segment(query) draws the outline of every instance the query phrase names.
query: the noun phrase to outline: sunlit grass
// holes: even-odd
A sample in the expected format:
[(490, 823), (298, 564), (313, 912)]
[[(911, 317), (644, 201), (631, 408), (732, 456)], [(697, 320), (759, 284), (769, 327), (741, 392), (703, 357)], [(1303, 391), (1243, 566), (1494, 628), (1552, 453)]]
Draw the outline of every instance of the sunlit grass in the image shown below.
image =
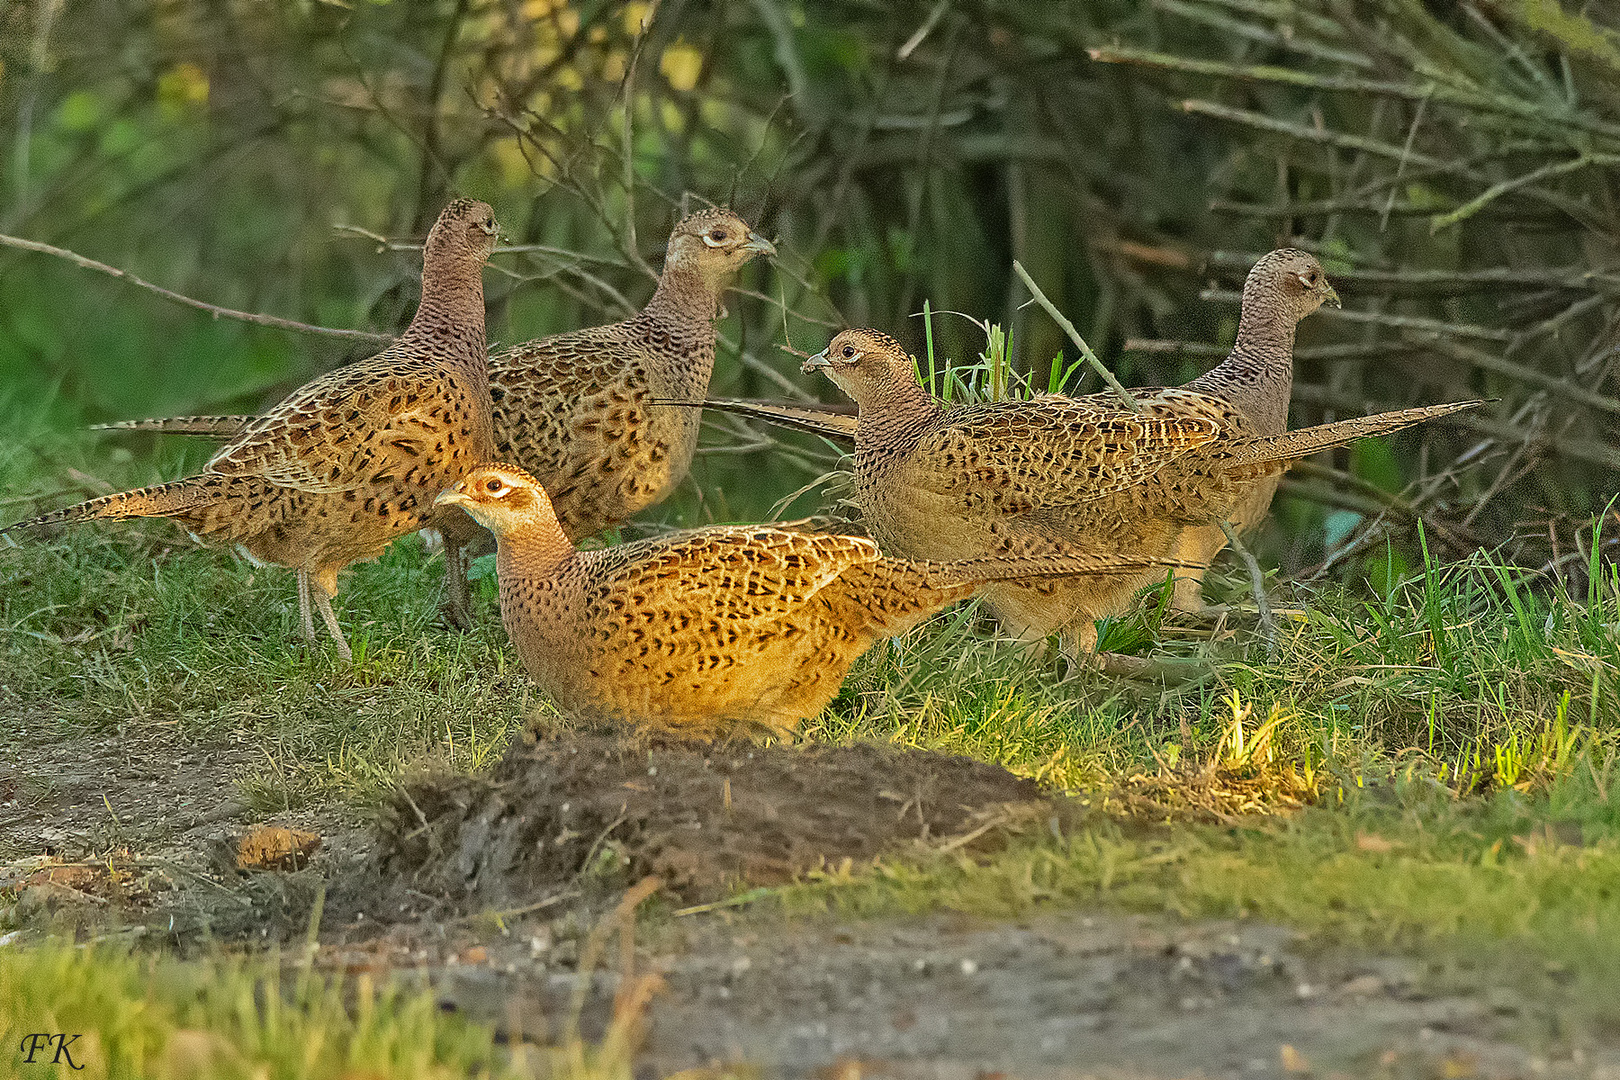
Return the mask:
[(0, 684), (27, 716), (28, 738), (71, 738), (132, 723), (152, 725), (200, 743), (242, 739), (262, 750), (259, 766), (241, 779), (243, 794), (256, 806), (281, 809), (332, 796), (368, 804), (388, 791), (401, 771), (427, 756), (455, 768), (480, 768), (497, 755), (529, 706), (530, 693), (495, 620), (471, 634), (448, 633), (435, 621), (442, 566), (415, 538), (395, 545), (378, 563), (352, 569), (336, 607), (357, 655), (353, 667), (339, 663), (325, 640), (312, 649), (299, 638), (292, 575), (250, 566), (224, 553), (199, 550), (163, 524), (94, 524), (0, 552), (0, 623), (7, 631), (0, 653)]
[[(1612, 738), (1620, 710), (1620, 580), (1597, 572), (1589, 596), (1573, 598), (1481, 555), (1465, 563), (1427, 569), (1381, 596), (1330, 587), (1293, 589), (1302, 616), (1285, 620), (1276, 658), (1259, 655), (1249, 626), (1185, 636), (1140, 615), (1128, 621), (1145, 652), (1186, 662), (1195, 679), (1163, 686), (1068, 670), (1042, 653), (992, 638), (973, 607), (961, 608), (862, 658), (831, 709), (805, 729), (808, 737), (839, 742), (872, 737), (972, 755), (1071, 789), (1197, 754), (1220, 740), (1235, 702), (1259, 716), (1282, 712), (1272, 742), (1288, 755), (1322, 761), (1423, 755), (1441, 781), (1458, 791), (1533, 786), (1564, 771), (1587, 744)], [(358, 658), (353, 668), (337, 663), (325, 642), (311, 650), (298, 638), (292, 576), (194, 547), (162, 522), (90, 524), (0, 550), (0, 623), (8, 630), (0, 660), (0, 681), (34, 719), (66, 732), (136, 722), (163, 723), (197, 740), (242, 735), (263, 746), (273, 765), (247, 782), (254, 802), (283, 807), (327, 794), (368, 801), (384, 790), (407, 762), (431, 753), (460, 768), (490, 761), (528, 710), (545, 706), (523, 677), (498, 626), (488, 577), (479, 580), (484, 620), (475, 634), (450, 633), (436, 621), (442, 566), (414, 537), (396, 544), (379, 562), (350, 570), (337, 606)]]
[[(1584, 999), (1593, 1016), (1615, 1007), (1602, 988), (1619, 984), (1620, 747), (1620, 574), (1595, 564), (1583, 596), (1480, 554), (1457, 564), (1430, 564), (1384, 588), (1280, 585), (1278, 599), (1301, 613), (1283, 618), (1277, 655), (1266, 657), (1243, 614), (1226, 627), (1187, 627), (1140, 610), (1104, 627), (1114, 645), (1182, 662), (1181, 675), (1161, 686), (1069, 669), (1040, 651), (997, 640), (974, 606), (960, 608), (867, 653), (832, 706), (804, 731), (811, 740), (879, 739), (993, 761), (1073, 794), (1074, 813), (1018, 829), (999, 853), (902, 854), (787, 889), (764, 909), (869, 916), (945, 908), (994, 916), (1073, 905), (1282, 921), (1332, 944), (1482, 953), (1491, 964), (1520, 965), (1532, 984), (1553, 969), (1593, 990)], [(0, 547), (0, 695), (25, 716), (30, 738), (68, 739), (147, 724), (203, 745), (226, 738), (261, 751), (237, 779), (238, 794), (263, 811), (306, 805), (369, 807), (426, 760), (468, 770), (492, 763), (528, 716), (550, 707), (526, 683), (497, 622), (489, 574), (479, 575), (480, 630), (463, 636), (436, 623), (442, 564), (415, 538), (347, 574), (338, 609), (358, 654), (353, 668), (299, 641), (291, 576), (196, 548), (164, 523), (101, 523)], [(1205, 782), (1252, 793), (1254, 806), (1307, 809), (1215, 824), (1175, 792)], [(47, 473), (3, 443), (11, 474), (44, 491)], [(93, 459), (114, 482), (138, 481), (143, 465), (104, 454)], [(1244, 604), (1244, 577), (1216, 574), (1210, 592)]]
[(37, 1074), (169, 1078), (308, 1078), (365, 1076), (412, 1078), (526, 1075), (510, 1068), (508, 1055), (494, 1044), (491, 1032), (442, 1013), (428, 989), (380, 985), (363, 973), (349, 985), (320, 976), (283, 973), (276, 958), (185, 963), (158, 957), (121, 954), (107, 949), (50, 947), (0, 950), (0, 1037), (12, 1055), (31, 1032), (57, 1032), (80, 1036), (66, 1048), (79, 1074), (62, 1062), (50, 1068), (54, 1047), (37, 1056)]

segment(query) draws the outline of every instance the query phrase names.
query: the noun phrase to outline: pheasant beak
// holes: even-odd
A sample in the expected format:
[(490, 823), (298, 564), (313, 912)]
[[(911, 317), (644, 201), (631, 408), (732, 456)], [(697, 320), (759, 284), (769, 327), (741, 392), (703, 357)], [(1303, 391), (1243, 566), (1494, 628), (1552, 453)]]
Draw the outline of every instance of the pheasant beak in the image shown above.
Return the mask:
[(826, 348), (819, 353), (811, 356), (804, 360), (801, 366), (801, 373), (809, 374), (817, 370), (826, 370), (831, 368), (831, 362)]
[(764, 255), (770, 257), (775, 257), (777, 253), (775, 246), (768, 240), (754, 232), (750, 231), (746, 242), (742, 246), (742, 250)]
[(1339, 296), (1336, 291), (1328, 281), (1323, 277), (1320, 287), (1320, 291), (1322, 295), (1323, 303), (1337, 309), (1342, 309), (1342, 303)]
[(434, 506), (455, 505), (468, 505), (471, 501), (466, 492), (464, 483), (458, 481), (454, 486), (439, 493), (435, 498)]

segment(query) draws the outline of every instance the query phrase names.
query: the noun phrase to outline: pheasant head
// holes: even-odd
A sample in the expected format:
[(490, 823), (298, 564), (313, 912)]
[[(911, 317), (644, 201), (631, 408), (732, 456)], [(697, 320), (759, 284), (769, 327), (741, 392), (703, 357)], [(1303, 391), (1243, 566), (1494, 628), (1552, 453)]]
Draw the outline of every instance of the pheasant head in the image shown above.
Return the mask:
[(865, 412), (897, 400), (910, 400), (922, 393), (916, 374), (915, 363), (905, 348), (893, 337), (871, 329), (849, 329), (838, 333), (823, 351), (807, 359), (802, 366), (804, 373), (821, 370)]
[(1290, 248), (1271, 251), (1256, 263), (1247, 277), (1243, 291), (1243, 307), (1246, 318), (1255, 313), (1291, 326), (1315, 311), (1325, 303), (1335, 308), (1341, 307), (1340, 298), (1328, 280), (1319, 261), (1310, 253)]
[(728, 209), (716, 208), (695, 212), (678, 222), (671, 234), (665, 264), (665, 275), (694, 276), (710, 294), (718, 296), (734, 273), (758, 255), (775, 256), (775, 246), (751, 230), (743, 219)]
[(495, 535), (498, 541), (518, 533), (563, 535), (548, 495), (538, 480), (521, 468), (503, 463), (493, 463), (477, 467), (455, 484), (436, 496), (435, 506), (458, 506)]
[(465, 260), (482, 266), (492, 253), (499, 235), (499, 226), (489, 205), (481, 201), (459, 198), (450, 202), (441, 213), (429, 234), (425, 246), (425, 254), (428, 259)]

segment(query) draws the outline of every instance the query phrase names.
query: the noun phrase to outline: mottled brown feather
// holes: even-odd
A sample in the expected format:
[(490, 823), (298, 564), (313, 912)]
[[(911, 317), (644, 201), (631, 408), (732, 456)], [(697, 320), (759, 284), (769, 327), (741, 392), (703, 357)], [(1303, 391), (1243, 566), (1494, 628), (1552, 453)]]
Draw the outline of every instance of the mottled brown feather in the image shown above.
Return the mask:
[[(805, 366), (822, 369), (859, 404), (855, 461), (857, 500), (872, 534), (887, 553), (911, 558), (952, 560), (996, 554), (1118, 553), (1191, 565), (1198, 576), (1215, 552), (1201, 539), (1225, 518), (1247, 525), (1263, 514), (1286, 463), (1304, 454), (1479, 404), (1472, 402), (1410, 410), (1284, 434), (1294, 323), (1332, 294), (1314, 259), (1300, 252), (1279, 251), (1263, 260), (1249, 278), (1238, 345), (1223, 366), (1187, 386), (1133, 391), (1143, 411), (1133, 414), (1108, 394), (1075, 399), (1056, 396), (955, 407), (932, 398), (916, 381), (914, 362), (892, 337), (868, 330), (846, 330)], [(1068, 651), (1078, 654), (1095, 648), (1095, 619), (1125, 610), (1134, 592), (1158, 575), (1151, 568), (1144, 573), (991, 584), (986, 599), (1008, 630), (1029, 641), (1062, 630)], [(796, 415), (784, 421), (834, 434), (845, 425)], [(750, 410), (770, 420), (778, 410)]]
[(537, 480), (514, 466), (492, 465), (475, 470), (440, 499), (461, 506), (496, 534), (502, 617), (528, 673), (567, 713), (711, 735), (750, 725), (784, 733), (818, 712), (833, 698), (849, 665), (876, 640), (905, 631), (943, 607), (972, 595), (984, 581), (1038, 574), (1139, 572), (1143, 561), (1109, 556), (1042, 556), (941, 564), (883, 557), (872, 540), (759, 525), (718, 526), (591, 551), (576, 551)]
[(212, 457), (200, 474), (170, 483), (96, 499), (25, 522), (12, 528), (97, 518), (160, 516), (175, 519), (199, 540), (232, 545), (255, 560), (295, 570), (318, 587), (324, 616), (342, 567), (378, 556), (394, 538), (419, 528), (428, 519), (436, 495), (494, 452), (485, 348), (481, 271), (493, 246), (496, 226), (487, 204), (457, 199), (442, 212), (425, 245), (423, 289), (419, 309), (405, 333), (383, 353), (313, 379), (263, 416), (254, 418)]
[[(713, 370), (720, 299), (736, 271), (757, 255), (775, 250), (729, 210), (710, 208), (685, 217), (673, 229), (659, 285), (643, 310), (625, 321), (524, 343), (489, 358), (497, 456), (528, 468), (551, 491), (557, 515), (570, 538), (586, 537), (620, 523), (667, 497), (687, 474), (696, 446), (700, 415), (696, 410), (655, 405), (657, 399), (702, 400)], [(434, 522), (445, 536), (451, 576), (449, 613), (460, 621), (467, 616), (460, 550), (482, 533), (463, 513), (453, 511)]]

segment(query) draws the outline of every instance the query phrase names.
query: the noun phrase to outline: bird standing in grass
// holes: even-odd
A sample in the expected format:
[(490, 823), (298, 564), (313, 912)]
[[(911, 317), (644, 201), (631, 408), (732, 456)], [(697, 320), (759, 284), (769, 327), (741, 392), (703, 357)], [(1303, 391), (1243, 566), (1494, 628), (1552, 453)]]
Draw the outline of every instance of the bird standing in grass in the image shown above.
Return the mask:
[(183, 479), (98, 498), (11, 526), (8, 530), (99, 518), (164, 517), (176, 520), (199, 541), (228, 544), (255, 561), (296, 570), (303, 634), (313, 643), (312, 599), (343, 658), (352, 656), (331, 606), (340, 570), (352, 563), (377, 558), (392, 540), (420, 528), (433, 512), (434, 497), (494, 451), (486, 354), (482, 273), (499, 231), (491, 208), (483, 202), (458, 199), (447, 205), (426, 240), (421, 301), (409, 328), (385, 352), (315, 378), (264, 415), (254, 418), (209, 460), (201, 473)]
[[(490, 369), (498, 459), (519, 463), (534, 474), (550, 494), (557, 518), (570, 540), (586, 537), (619, 524), (667, 497), (687, 474), (694, 454), (701, 417), (697, 410), (655, 406), (655, 399), (700, 400), (706, 395), (713, 369), (722, 296), (736, 272), (759, 254), (774, 256), (775, 248), (729, 209), (706, 209), (684, 217), (672, 230), (659, 283), (644, 309), (626, 321), (562, 334), (518, 345), (491, 358)], [(481, 532), (464, 514), (450, 513), (436, 523), (445, 537), (450, 587), (446, 615), (458, 625), (471, 625), (461, 550)]]
[[(1135, 591), (1154, 579), (1154, 564), (1177, 563), (1185, 529), (1212, 527), (1252, 502), (1259, 487), (1267, 498), (1288, 461), (1358, 438), (1381, 434), (1480, 403), (1468, 402), (1392, 412), (1279, 434), (1257, 434), (1234, 402), (1190, 387), (1135, 392), (1144, 411), (1131, 412), (1104, 395), (1075, 399), (1055, 395), (954, 407), (933, 397), (918, 383), (914, 361), (894, 339), (871, 330), (846, 330), (804, 368), (823, 371), (858, 404), (855, 465), (856, 498), (868, 527), (887, 553), (916, 559), (955, 560), (1001, 555), (1126, 553), (1144, 561), (1140, 573), (994, 583), (985, 587), (986, 601), (1011, 633), (1030, 642), (1061, 631), (1065, 652), (1077, 659), (1096, 649), (1095, 619), (1125, 611)], [(1317, 301), (1299, 299), (1283, 315), (1314, 307), (1326, 285), (1320, 283)], [(1263, 395), (1273, 393), (1264, 370), (1254, 381)]]
[(439, 504), (460, 507), (495, 534), (502, 618), (528, 673), (567, 713), (589, 719), (609, 719), (710, 737), (748, 726), (785, 734), (826, 707), (853, 661), (877, 640), (903, 632), (991, 580), (1080, 572), (1141, 574), (1147, 561), (1125, 556), (1030, 556), (938, 564), (883, 557), (871, 540), (761, 525), (715, 526), (598, 550), (576, 550), (537, 478), (510, 464), (479, 467), (439, 497)]
[[(735, 273), (757, 255), (773, 256), (776, 249), (729, 209), (704, 209), (681, 219), (672, 231), (659, 284), (643, 310), (625, 321), (534, 340), (500, 352), (489, 358), (496, 452), (487, 457), (517, 462), (537, 475), (551, 494), (557, 518), (570, 539), (583, 538), (619, 524), (667, 497), (690, 470), (701, 417), (698, 409), (654, 405), (656, 400), (701, 401), (707, 393), (715, 358), (717, 319), (723, 294)], [(432, 523), (444, 536), (447, 565), (445, 617), (459, 627), (472, 626), (464, 554), (483, 532), (453, 507)], [(248, 418), (227, 416), (131, 421), (106, 426), (111, 429), (232, 436)]]
[[(1296, 249), (1277, 249), (1259, 259), (1245, 279), (1236, 341), (1225, 361), (1178, 389), (1152, 388), (1140, 392), (1151, 412), (1213, 416), (1235, 435), (1280, 435), (1286, 431), (1293, 378), (1293, 355), (1297, 324), (1325, 303), (1336, 308), (1342, 304), (1316, 257)], [(1178, 537), (1173, 551), (1178, 562), (1205, 569), (1177, 574), (1170, 603), (1178, 611), (1197, 612), (1203, 609), (1202, 580), (1206, 569), (1229, 540), (1218, 522), (1187, 527)], [(1280, 468), (1249, 482), (1225, 517), (1238, 535), (1264, 519), (1283, 474)]]

